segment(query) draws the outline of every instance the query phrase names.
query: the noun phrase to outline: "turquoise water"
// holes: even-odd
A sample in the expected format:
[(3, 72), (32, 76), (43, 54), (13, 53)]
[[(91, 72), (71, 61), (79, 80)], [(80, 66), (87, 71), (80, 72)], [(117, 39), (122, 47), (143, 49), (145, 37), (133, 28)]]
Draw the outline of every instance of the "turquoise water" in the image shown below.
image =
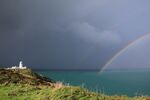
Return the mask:
[(41, 70), (36, 71), (41, 74), (57, 81), (62, 81), (67, 84), (68, 83), (71, 85), (79, 86), (83, 86), (91, 90), (92, 91), (97, 91), (105, 93), (111, 95), (115, 94), (119, 94), (131, 96), (140, 95), (150, 95), (150, 71), (146, 71), (126, 72), (115, 72), (111, 71), (105, 72), (101, 74), (98, 74), (98, 72), (91, 71), (55, 71)]

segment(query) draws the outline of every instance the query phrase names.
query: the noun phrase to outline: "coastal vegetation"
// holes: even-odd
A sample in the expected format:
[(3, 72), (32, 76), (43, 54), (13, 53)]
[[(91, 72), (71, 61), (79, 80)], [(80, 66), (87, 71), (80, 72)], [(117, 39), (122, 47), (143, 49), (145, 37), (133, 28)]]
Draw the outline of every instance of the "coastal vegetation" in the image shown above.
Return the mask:
[(109, 96), (102, 93), (94, 92), (92, 92), (84, 88), (80, 87), (65, 85), (64, 84), (60, 82), (56, 82), (51, 79), (49, 79), (32, 71), (31, 69), (9, 69), (0, 69), (0, 100), (150, 100), (150, 97), (146, 96), (141, 96), (129, 97), (124, 95), (120, 96), (117, 95)]

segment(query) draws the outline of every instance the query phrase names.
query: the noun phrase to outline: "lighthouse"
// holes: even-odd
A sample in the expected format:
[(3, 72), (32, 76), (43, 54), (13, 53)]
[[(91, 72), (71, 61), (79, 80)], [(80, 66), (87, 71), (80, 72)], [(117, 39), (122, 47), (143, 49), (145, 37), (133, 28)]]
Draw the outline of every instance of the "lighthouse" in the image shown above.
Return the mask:
[(21, 69), (23, 68), (23, 64), (22, 61), (20, 61), (19, 66), (20, 70)]
[(23, 66), (23, 62), (21, 60), (19, 63), (19, 67), (17, 68), (22, 69), (26, 69), (28, 67)]

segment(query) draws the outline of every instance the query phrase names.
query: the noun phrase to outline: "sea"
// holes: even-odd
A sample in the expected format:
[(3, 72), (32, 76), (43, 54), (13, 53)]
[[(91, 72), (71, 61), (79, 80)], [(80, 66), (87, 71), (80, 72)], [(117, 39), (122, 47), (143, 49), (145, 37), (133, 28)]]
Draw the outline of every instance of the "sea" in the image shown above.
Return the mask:
[(111, 71), (106, 71), (101, 73), (97, 71), (67, 71), (61, 70), (63, 71), (45, 70), (34, 70), (38, 73), (49, 78), (55, 80), (53, 81), (58, 81), (62, 82), (67, 85), (80, 86), (88, 89), (91, 91), (102, 93), (109, 95), (120, 95), (135, 96), (147, 95), (150, 96), (150, 71)]

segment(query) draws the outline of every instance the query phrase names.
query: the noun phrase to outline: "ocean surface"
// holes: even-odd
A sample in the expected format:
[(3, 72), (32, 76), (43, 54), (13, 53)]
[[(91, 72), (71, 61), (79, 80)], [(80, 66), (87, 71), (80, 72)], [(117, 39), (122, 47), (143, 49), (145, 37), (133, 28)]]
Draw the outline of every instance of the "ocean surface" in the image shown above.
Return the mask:
[(56, 81), (60, 81), (66, 84), (68, 84), (76, 86), (81, 86), (87, 88), (92, 91), (101, 92), (110, 95), (118, 94), (119, 95), (137, 96), (138, 95), (150, 95), (150, 71), (128, 71), (124, 72), (114, 71), (109, 71), (101, 73), (94, 71), (59, 71), (41, 70), (36, 70), (38, 73), (48, 77)]

